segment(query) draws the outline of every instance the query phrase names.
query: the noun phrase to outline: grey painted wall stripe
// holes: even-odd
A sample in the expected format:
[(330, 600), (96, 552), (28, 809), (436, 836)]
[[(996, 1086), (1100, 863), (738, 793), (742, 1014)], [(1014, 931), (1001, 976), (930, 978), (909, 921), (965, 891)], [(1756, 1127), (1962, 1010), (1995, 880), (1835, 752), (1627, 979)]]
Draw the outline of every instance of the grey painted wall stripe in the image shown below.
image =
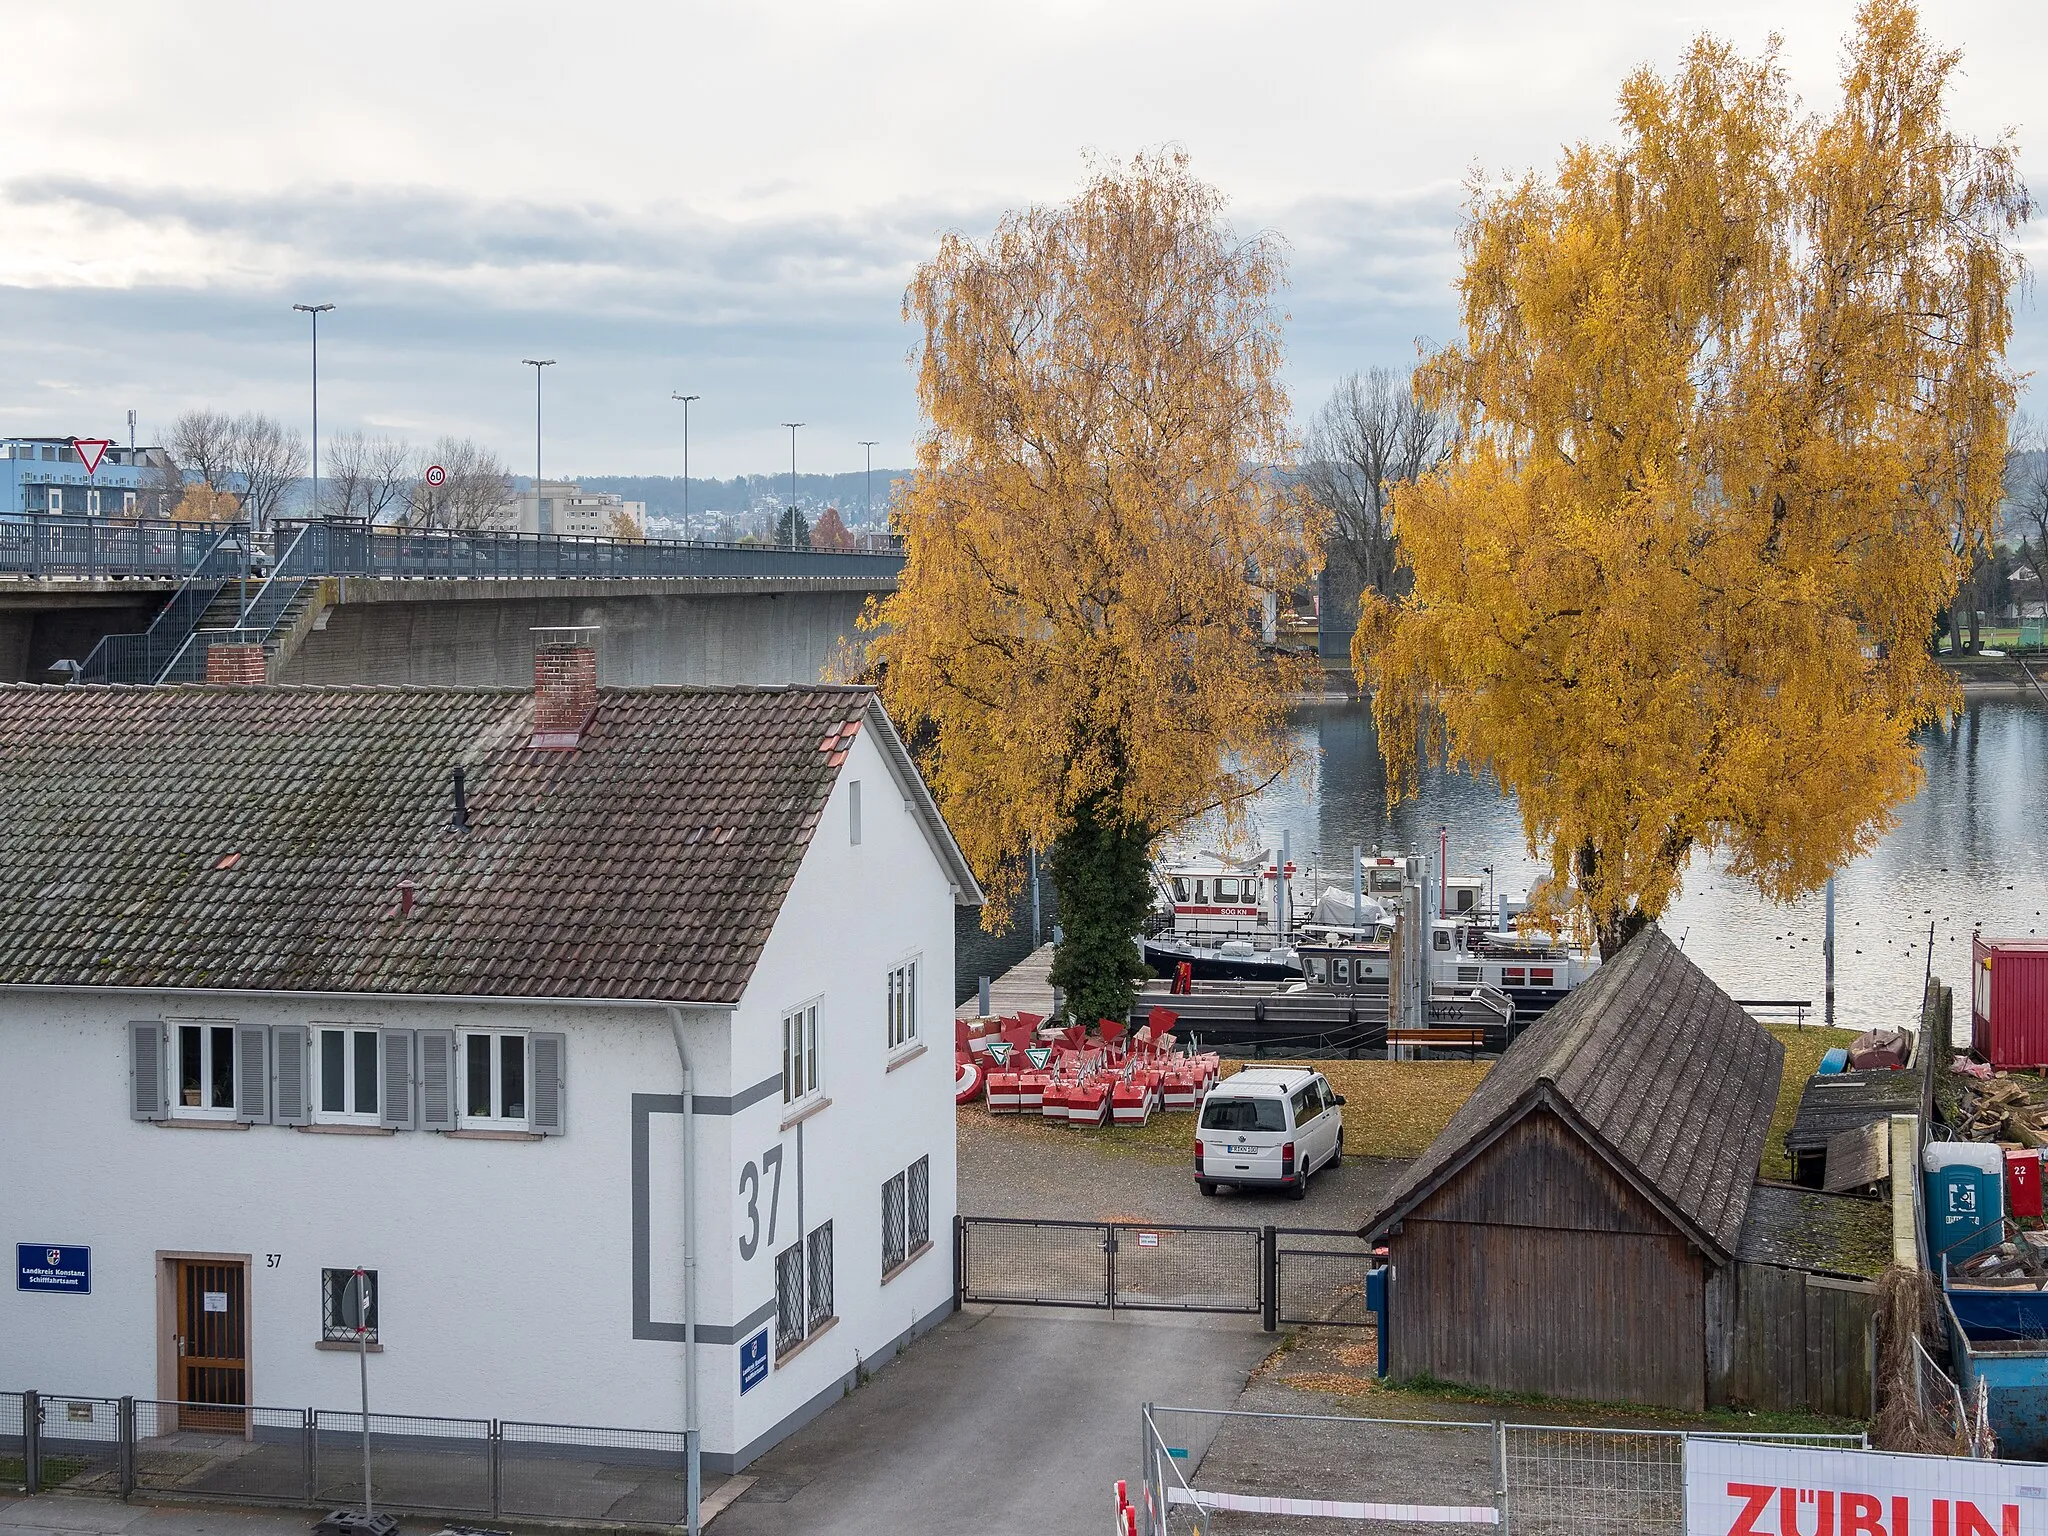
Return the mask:
[[(656, 1113), (681, 1115), (684, 1105), (681, 1094), (635, 1094), (631, 1096), (632, 1308), (632, 1338), (640, 1340), (683, 1342), (683, 1323), (656, 1321), (651, 1316), (651, 1269), (649, 1116)], [(697, 1114), (731, 1115), (780, 1092), (781, 1079), (778, 1074), (730, 1098), (693, 1094), (693, 1108)], [(699, 1344), (733, 1344), (775, 1313), (772, 1299), (736, 1325), (721, 1325), (699, 1321), (696, 1332)]]
[[(733, 1097), (716, 1097), (699, 1094), (693, 1095), (693, 1106), (696, 1114), (725, 1115), (735, 1114), (778, 1093), (782, 1087), (780, 1075), (765, 1079)], [(681, 1112), (680, 1095), (672, 1096), (675, 1107), (674, 1112)]]

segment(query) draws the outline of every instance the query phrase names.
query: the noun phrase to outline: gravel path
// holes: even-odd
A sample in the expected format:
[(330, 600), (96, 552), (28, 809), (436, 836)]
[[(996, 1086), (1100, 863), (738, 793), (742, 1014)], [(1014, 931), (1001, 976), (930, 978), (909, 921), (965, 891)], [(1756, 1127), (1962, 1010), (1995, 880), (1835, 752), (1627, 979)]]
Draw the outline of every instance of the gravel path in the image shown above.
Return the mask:
[(1188, 1152), (1173, 1156), (1142, 1148), (1104, 1150), (1054, 1126), (1017, 1117), (990, 1116), (980, 1105), (969, 1105), (958, 1111), (959, 1209), (966, 1215), (1256, 1226), (1269, 1225), (1352, 1229), (1368, 1218), (1408, 1164), (1402, 1161), (1348, 1157), (1342, 1166), (1316, 1173), (1307, 1198), (1298, 1202), (1277, 1191), (1244, 1192), (1226, 1188), (1213, 1198), (1201, 1197), (1192, 1173), (1193, 1114), (1177, 1116), (1188, 1125)]

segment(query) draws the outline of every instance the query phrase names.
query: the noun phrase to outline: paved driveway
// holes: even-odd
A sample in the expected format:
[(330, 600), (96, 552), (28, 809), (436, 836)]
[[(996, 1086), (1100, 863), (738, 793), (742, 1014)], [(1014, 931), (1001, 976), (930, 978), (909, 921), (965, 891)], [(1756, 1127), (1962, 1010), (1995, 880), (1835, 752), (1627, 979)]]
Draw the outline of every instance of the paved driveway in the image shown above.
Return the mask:
[(713, 1536), (789, 1536), (829, 1532), (839, 1536), (949, 1536), (957, 1531), (1040, 1533), (1106, 1529), (1114, 1509), (1112, 1486), (1118, 1477), (1137, 1479), (1140, 1404), (1148, 1399), (1192, 1406), (1230, 1407), (1274, 1342), (1249, 1319), (970, 1306), (921, 1340), (862, 1389), (746, 1469), (759, 1482), (715, 1520)]

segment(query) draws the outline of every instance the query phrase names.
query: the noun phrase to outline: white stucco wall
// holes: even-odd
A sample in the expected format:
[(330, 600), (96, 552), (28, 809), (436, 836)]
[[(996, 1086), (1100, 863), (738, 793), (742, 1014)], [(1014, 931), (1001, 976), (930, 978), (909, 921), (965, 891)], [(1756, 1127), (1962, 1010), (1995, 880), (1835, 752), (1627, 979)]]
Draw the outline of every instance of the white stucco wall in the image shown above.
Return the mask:
[[(379, 1271), (383, 1352), (370, 1360), (373, 1406), (380, 1411), (652, 1428), (683, 1426), (682, 1346), (668, 1337), (634, 1337), (632, 1179), (634, 1096), (654, 1095), (664, 1108), (648, 1115), (649, 1313), (657, 1334), (681, 1320), (680, 1070), (666, 1012), (645, 1008), (0, 991), (0, 1080), (19, 1089), (0, 1121), (0, 1243), (90, 1245), (94, 1276), (90, 1297), (0, 1291), (0, 1390), (148, 1397), (159, 1395), (158, 1254), (176, 1252), (249, 1256), (249, 1394), (255, 1404), (349, 1408), (356, 1396), (354, 1356), (320, 1349), (320, 1269), (361, 1265)], [(730, 1102), (773, 1080), (777, 1089), (733, 1114), (698, 1114), (699, 1319), (722, 1341), (698, 1346), (705, 1451), (719, 1461), (756, 1452), (950, 1299), (955, 1178), (950, 1007), (953, 907), (948, 879), (866, 729), (855, 743), (746, 996), (733, 1012), (685, 1015), (698, 1099)], [(291, 1025), (343, 1022), (398, 1028), (516, 1028), (567, 1035), (566, 1134), (537, 1141), (474, 1140), (420, 1131), (346, 1136), (262, 1124), (243, 1130), (175, 1128), (131, 1119), (128, 1021), (158, 1017)], [(774, 1254), (827, 1219), (834, 1223), (836, 1323), (740, 1397), (738, 1325), (774, 1301)], [(881, 1283), (881, 1184), (922, 1155), (930, 1158), (931, 1251)], [(820, 1005), (825, 1107), (788, 1126), (779, 1088), (781, 1013), (814, 998)], [(775, 1232), (742, 1260), (741, 1171), (770, 1147), (782, 1148), (783, 1178)], [(884, 1003), (889, 969), (919, 958), (921, 1054), (889, 1070)], [(854, 780), (863, 784), (862, 844), (849, 842), (848, 802)]]
[[(954, 903), (947, 877), (868, 728), (857, 737), (751, 985), (735, 1015), (733, 1079), (740, 1084), (779, 1079), (782, 1014), (815, 999), (820, 1006), (821, 1078), (828, 1105), (789, 1127), (779, 1092), (735, 1118), (730, 1195), (736, 1199), (740, 1174), (770, 1146), (781, 1147), (785, 1176), (776, 1237), (742, 1260), (737, 1242), (749, 1224), (737, 1213), (725, 1264), (741, 1318), (774, 1300), (774, 1253), (827, 1220), (834, 1222), (836, 1324), (772, 1370), (770, 1383), (739, 1399), (737, 1443), (753, 1447), (798, 1404), (833, 1391), (863, 1363), (873, 1361), (913, 1327), (951, 1304), (951, 1231), (956, 1202), (952, 1025)], [(930, 1158), (931, 1250), (882, 1284), (882, 1183), (925, 1155)], [(911, 957), (919, 960), (919, 1032), (924, 1051), (891, 1069), (886, 1027), (887, 973)], [(850, 841), (851, 784), (862, 785), (862, 842)], [(790, 1224), (800, 1203), (801, 1227)]]

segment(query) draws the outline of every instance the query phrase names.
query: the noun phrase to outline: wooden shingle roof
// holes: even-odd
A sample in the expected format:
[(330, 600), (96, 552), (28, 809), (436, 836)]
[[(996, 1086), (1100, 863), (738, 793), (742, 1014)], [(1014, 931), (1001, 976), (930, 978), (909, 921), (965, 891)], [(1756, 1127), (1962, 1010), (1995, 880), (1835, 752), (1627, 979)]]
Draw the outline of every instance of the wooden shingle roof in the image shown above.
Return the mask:
[[(533, 696), (525, 690), (364, 687), (43, 687), (0, 685), (0, 985), (106, 986), (734, 1003), (746, 985), (857, 732), (873, 730), (899, 776), (909, 762), (869, 689), (833, 687), (607, 689), (575, 750), (533, 750)], [(980, 895), (933, 811), (926, 825), (963, 901)], [(469, 830), (454, 826), (452, 780), (464, 770)], [(913, 773), (903, 792), (929, 810)]]
[(1512, 1045), (1363, 1230), (1378, 1235), (1412, 1211), (1524, 1115), (1545, 1107), (1556, 1113), (1718, 1262), (1727, 1262), (1736, 1251), (1779, 1085), (1784, 1049), (1654, 926), (1647, 928)]

